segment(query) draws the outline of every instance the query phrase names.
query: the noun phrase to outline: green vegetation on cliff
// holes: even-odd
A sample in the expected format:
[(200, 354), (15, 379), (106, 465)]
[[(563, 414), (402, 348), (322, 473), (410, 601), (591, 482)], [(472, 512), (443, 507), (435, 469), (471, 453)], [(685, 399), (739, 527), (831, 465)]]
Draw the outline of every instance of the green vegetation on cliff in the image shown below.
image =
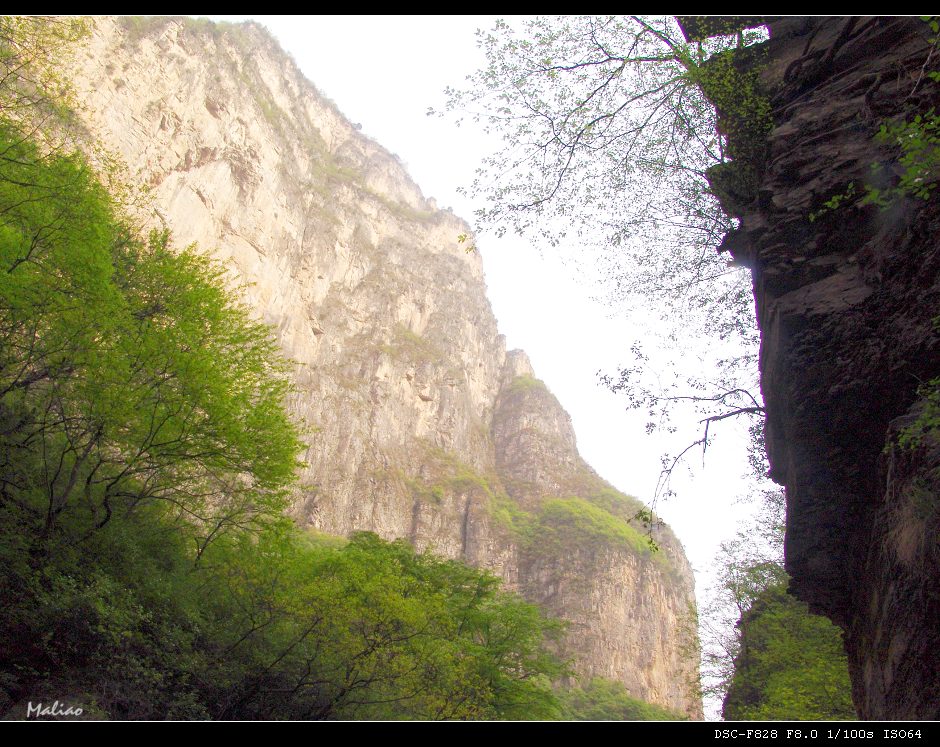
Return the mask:
[(857, 716), (852, 702), (847, 660), (839, 631), (828, 619), (810, 613), (806, 605), (787, 593), (785, 584), (778, 584), (763, 591), (752, 603), (740, 620), (741, 636), (740, 649), (735, 661), (735, 671), (724, 701), (723, 717), (728, 720), (854, 720)]
[[(552, 553), (580, 548), (617, 547), (629, 549), (640, 556), (655, 555), (659, 564), (668, 565), (668, 560), (656, 554), (648, 536), (630, 522), (643, 507), (638, 501), (615, 490), (592, 474), (572, 483), (573, 487), (582, 488), (586, 496), (544, 497), (534, 508), (524, 508), (506, 492), (497, 477), (482, 475), (454, 455), (434, 447), (428, 447), (423, 459), (423, 467), (433, 476), (421, 479), (398, 473), (395, 477), (407, 483), (416, 498), (438, 502), (448, 493), (463, 492), (476, 492), (488, 499), (491, 514), (497, 523), (514, 535), (525, 550), (536, 553)], [(524, 388), (545, 385), (530, 377), (517, 377), (514, 382), (527, 379)]]
[(526, 375), (521, 375), (515, 377), (511, 382), (509, 386), (509, 393), (515, 393), (527, 391), (534, 389), (546, 389), (544, 382), (532, 376)]
[(651, 554), (651, 548), (644, 535), (626, 521), (579, 497), (547, 499), (540, 507), (536, 522), (531, 525), (529, 539), (532, 546), (542, 551), (554, 552), (562, 547), (572, 549), (579, 547), (590, 548), (598, 546), (626, 547), (639, 554)]
[(685, 720), (684, 716), (630, 696), (622, 683), (594, 677), (586, 685), (573, 687), (563, 693), (562, 698), (565, 718), (571, 720), (602, 721), (670, 721)]

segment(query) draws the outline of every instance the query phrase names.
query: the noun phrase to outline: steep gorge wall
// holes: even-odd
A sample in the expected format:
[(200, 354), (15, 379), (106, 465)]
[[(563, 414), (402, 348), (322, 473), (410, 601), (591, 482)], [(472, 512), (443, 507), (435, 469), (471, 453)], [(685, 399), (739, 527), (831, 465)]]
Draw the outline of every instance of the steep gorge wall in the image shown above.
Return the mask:
[(360, 133), (309, 83), (261, 26), (234, 26), (168, 19), (101, 19), (78, 66), (76, 81), (89, 130), (134, 169), (150, 190), (150, 200), (180, 243), (196, 241), (230, 266), (253, 308), (273, 327), (286, 354), (296, 362), (294, 411), (308, 431), (301, 488), (293, 510), (299, 523), (337, 535), (365, 529), (491, 569), (515, 589), (571, 623), (563, 648), (580, 674), (620, 680), (634, 696), (700, 717), (702, 704), (687, 689), (698, 667), (688, 619), (694, 600), (692, 575), (680, 544), (665, 527), (654, 532), (663, 552), (651, 553), (633, 517), (640, 505), (600, 479), (579, 457), (569, 416), (535, 375), (522, 351), (507, 352), (485, 294), (480, 255), (466, 252), (456, 238), (470, 228), (423, 197), (398, 160)]
[(926, 73), (937, 68), (929, 26), (917, 18), (771, 18), (761, 81), (773, 108), (773, 127), (757, 165), (758, 181), (746, 200), (737, 199), (740, 227), (726, 238), (724, 248), (752, 270), (758, 319), (762, 333), (761, 376), (767, 411), (767, 443), (773, 478), (787, 487), (786, 563), (794, 593), (844, 628), (856, 706), (862, 718), (938, 719), (940, 712), (940, 447), (934, 430), (914, 449), (898, 446), (898, 435), (924, 407), (921, 385), (940, 375), (940, 342), (935, 319), (940, 315), (940, 203), (906, 196), (884, 209), (846, 199), (837, 209), (824, 209), (825, 203), (854, 182), (860, 197), (867, 183), (885, 189), (900, 173), (897, 143), (880, 144), (874, 137), (883, 123), (940, 106), (940, 90)]

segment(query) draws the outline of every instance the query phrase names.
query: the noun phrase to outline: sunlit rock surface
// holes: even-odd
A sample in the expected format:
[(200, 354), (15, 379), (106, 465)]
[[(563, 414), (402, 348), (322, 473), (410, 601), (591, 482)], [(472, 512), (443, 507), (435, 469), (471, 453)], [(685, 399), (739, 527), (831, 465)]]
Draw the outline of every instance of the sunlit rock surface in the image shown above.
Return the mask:
[[(149, 187), (149, 199), (180, 244), (195, 241), (229, 265), (249, 302), (274, 329), (284, 351), (297, 364), (292, 408), (307, 430), (302, 483), (293, 511), (298, 522), (338, 535), (366, 529), (490, 569), (553, 614), (572, 621), (562, 648), (579, 673), (621, 680), (635, 696), (700, 718), (701, 702), (687, 687), (697, 672), (697, 651), (689, 620), (694, 603), (692, 574), (680, 544), (665, 527), (652, 532), (663, 551), (650, 553), (640, 523), (630, 521), (640, 506), (602, 481), (579, 457), (570, 418), (535, 375), (522, 351), (506, 352), (482, 282), (481, 256), (457, 241), (469, 226), (422, 195), (397, 158), (361, 134), (302, 74), (262, 27), (162, 19), (101, 19), (79, 66), (77, 81), (89, 129), (128, 164), (133, 178)], [(542, 516), (543, 506), (555, 504), (555, 514)]]

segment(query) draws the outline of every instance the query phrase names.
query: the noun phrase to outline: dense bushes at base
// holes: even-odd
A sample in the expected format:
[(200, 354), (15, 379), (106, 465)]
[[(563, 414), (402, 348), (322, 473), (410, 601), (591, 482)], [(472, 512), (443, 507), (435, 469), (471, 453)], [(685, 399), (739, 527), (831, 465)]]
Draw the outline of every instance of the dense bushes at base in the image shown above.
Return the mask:
[(742, 616), (740, 649), (734, 661), (734, 673), (723, 704), (723, 717), (728, 720), (855, 720), (856, 715), (852, 699), (846, 656), (839, 631), (828, 619), (810, 613), (805, 604), (786, 592), (786, 581), (763, 590)]
[(629, 695), (624, 685), (619, 682), (594, 677), (586, 686), (572, 688), (563, 694), (563, 706), (565, 718), (572, 720), (613, 721), (643, 721), (684, 720), (684, 716), (655, 705), (636, 699)]
[[(548, 680), (565, 670), (543, 647), (543, 636), (558, 630), (536, 608), (500, 590), (497, 579), (459, 563), (417, 554), (404, 542), (386, 542), (370, 534), (355, 535), (343, 548), (311, 538), (284, 521), (257, 533), (229, 532), (210, 545), (195, 565), (189, 539), (156, 506), (114, 520), (77, 549), (54, 543), (54, 552), (35, 567), (5, 531), (2, 544), (3, 590), (7, 602), (0, 625), (0, 660), (5, 711), (21, 700), (64, 699), (111, 719), (558, 718), (559, 710)], [(9, 715), (23, 717), (23, 702)]]

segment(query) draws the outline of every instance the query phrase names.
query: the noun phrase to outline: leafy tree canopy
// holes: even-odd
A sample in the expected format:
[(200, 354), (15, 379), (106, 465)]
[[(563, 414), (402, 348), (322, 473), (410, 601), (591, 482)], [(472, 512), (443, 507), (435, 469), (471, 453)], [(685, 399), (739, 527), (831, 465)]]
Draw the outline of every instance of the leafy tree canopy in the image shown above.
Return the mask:
[(42, 154), (37, 146), (4, 129), (0, 134), (0, 320), (0, 413), (6, 423), (0, 453), (7, 475), (3, 494), (47, 538), (65, 515), (79, 534), (102, 527), (115, 512), (158, 500), (202, 528), (204, 544), (226, 525), (250, 523), (260, 514), (277, 514), (293, 480), (300, 440), (283, 407), (287, 388), (286, 367), (267, 328), (256, 322), (223, 283), (223, 270), (193, 248), (172, 252), (167, 234), (152, 233), (146, 242), (116, 216), (110, 199), (79, 155)]
[(604, 721), (667, 721), (684, 720), (685, 717), (663, 708), (631, 697), (622, 683), (593, 677), (585, 686), (572, 688), (564, 694), (563, 700), (566, 718), (573, 720)]
[(470, 76), (466, 88), (448, 88), (447, 109), (501, 136), (505, 148), (486, 159), (469, 191), (487, 203), (478, 213), (479, 224), (503, 232), (508, 228), (555, 243), (571, 239), (586, 252), (586, 266), (599, 262), (619, 298), (653, 297), (671, 313), (691, 311), (699, 324), (705, 307), (713, 319), (708, 325), (722, 332), (749, 331), (750, 296), (741, 271), (730, 267), (714, 250), (733, 223), (712, 193), (704, 176), (707, 169), (730, 159), (725, 135), (719, 132), (713, 100), (717, 98), (728, 111), (761, 127), (767, 116), (766, 106), (754, 89), (754, 78), (740, 74), (725, 53), (763, 38), (760, 32), (750, 31), (688, 44), (673, 17), (568, 16), (529, 19), (517, 30), (500, 20), (490, 32), (478, 31), (478, 43), (486, 55), (486, 67)]
[(735, 660), (735, 671), (724, 701), (723, 715), (726, 720), (853, 720), (857, 718), (852, 700), (846, 658), (840, 633), (828, 619), (810, 613), (805, 604), (787, 594), (785, 582), (767, 588), (756, 598), (742, 618), (740, 650)]
[(87, 34), (90, 28), (89, 22), (82, 17), (0, 16), (0, 116), (7, 126), (31, 138), (44, 141), (47, 145), (56, 141), (55, 135), (61, 135), (64, 131), (58, 126), (70, 119), (75, 103), (71, 95), (70, 83), (63, 71), (67, 68), (64, 64), (76, 49), (75, 43)]

